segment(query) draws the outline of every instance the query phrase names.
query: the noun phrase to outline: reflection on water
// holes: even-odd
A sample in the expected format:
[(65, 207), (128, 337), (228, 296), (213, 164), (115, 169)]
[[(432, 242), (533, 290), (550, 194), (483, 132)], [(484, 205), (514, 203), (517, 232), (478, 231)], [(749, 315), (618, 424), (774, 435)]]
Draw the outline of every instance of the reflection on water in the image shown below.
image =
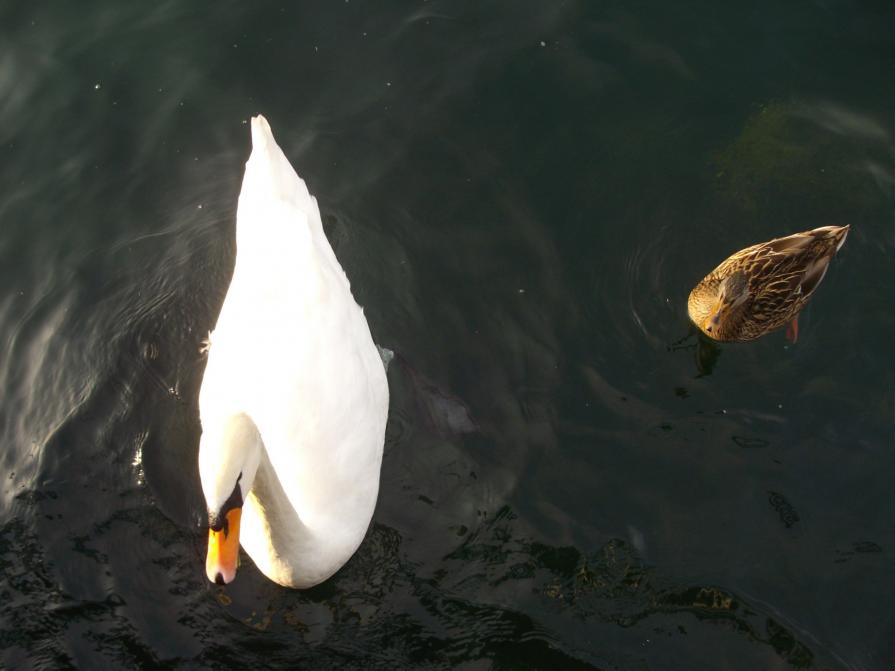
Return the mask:
[(668, 345), (668, 352), (674, 352), (683, 351), (690, 352), (694, 354), (695, 367), (699, 377), (711, 374), (722, 352), (722, 347), (714, 341), (701, 333), (695, 326), (691, 324), (689, 332), (685, 337)]
[[(895, 544), (891, 493), (895, 318), (891, 309), (893, 102), (885, 62), (894, 16), (885, 6), (605, 6), (592, 3), (430, 3), (417, 7), (339, 3), (186, 5), (57, 7), (3, 6), (0, 16), (0, 377), (3, 387), (0, 510), (0, 655), (7, 668), (308, 666), (313, 668), (890, 669), (895, 658), (888, 553)], [(262, 111), (282, 130), (282, 146), (319, 198), (325, 227), (379, 344), (395, 352), (380, 498), (372, 527), (356, 556), (335, 577), (307, 593), (281, 590), (247, 566), (229, 587), (210, 586), (204, 576), (204, 517), (196, 461), (203, 340), (215, 321), (233, 265), (233, 217), (249, 140), (245, 119)], [(687, 332), (686, 295), (711, 262), (751, 242), (821, 225), (851, 223), (850, 241), (802, 317), (799, 345), (789, 348), (781, 336), (724, 348)]]

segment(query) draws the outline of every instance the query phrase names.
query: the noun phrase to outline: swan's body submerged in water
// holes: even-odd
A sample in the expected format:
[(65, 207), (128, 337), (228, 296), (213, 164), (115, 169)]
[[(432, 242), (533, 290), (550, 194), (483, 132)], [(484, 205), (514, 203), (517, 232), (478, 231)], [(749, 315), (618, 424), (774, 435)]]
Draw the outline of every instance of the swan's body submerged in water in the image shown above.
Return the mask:
[(317, 204), (276, 143), (265, 118), (252, 118), (252, 153), (247, 163), (237, 213), (235, 270), (208, 350), (208, 361), (199, 398), (202, 433), (199, 452), (200, 477), (209, 513), (209, 544), (206, 569), (210, 581), (230, 582), (235, 576), (240, 542), (261, 572), (283, 586), (308, 588), (330, 577), (350, 558), (365, 536), (376, 503), (388, 405), (388, 388), (383, 364), (362, 311), (353, 299), (348, 281), (324, 233)]

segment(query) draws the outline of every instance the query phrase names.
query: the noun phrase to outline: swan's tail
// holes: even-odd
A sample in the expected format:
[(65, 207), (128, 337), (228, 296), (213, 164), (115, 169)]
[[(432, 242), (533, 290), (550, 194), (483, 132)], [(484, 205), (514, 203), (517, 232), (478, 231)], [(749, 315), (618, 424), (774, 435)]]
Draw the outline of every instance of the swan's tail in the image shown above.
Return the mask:
[(272, 198), (281, 199), (309, 212), (317, 212), (317, 207), (304, 182), (297, 174), (274, 138), (269, 124), (262, 114), (251, 118), (252, 152), (247, 163), (243, 186), (243, 194), (248, 193), (265, 199)]
[(323, 231), (321, 216), (315, 198), (310, 194), (304, 181), (300, 178), (275, 140), (267, 120), (259, 114), (251, 119), (252, 152), (247, 162), (237, 213), (237, 246), (241, 255), (246, 251), (257, 250), (257, 259), (263, 259), (272, 246), (298, 254), (303, 249), (314, 262), (304, 264), (305, 269), (312, 269), (322, 263), (330, 267), (337, 278), (348, 288), (348, 282)]

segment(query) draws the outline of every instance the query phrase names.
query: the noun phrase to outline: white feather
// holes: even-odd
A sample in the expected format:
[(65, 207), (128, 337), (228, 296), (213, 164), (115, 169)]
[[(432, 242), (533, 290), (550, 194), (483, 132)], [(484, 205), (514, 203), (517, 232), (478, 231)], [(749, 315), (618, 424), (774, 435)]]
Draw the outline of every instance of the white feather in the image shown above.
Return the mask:
[[(252, 449), (260, 450), (258, 471), (253, 483), (239, 483), (246, 489), (240, 540), (257, 567), (274, 582), (293, 587), (308, 587), (327, 579), (347, 561), (364, 538), (377, 498), (388, 403), (388, 388), (383, 364), (362, 311), (353, 299), (347, 279), (324, 233), (317, 204), (276, 143), (266, 120), (260, 116), (252, 119), (253, 150), (246, 168), (237, 214), (237, 255), (233, 277), (213, 334), (199, 400), (203, 434), (200, 444), (200, 473), (208, 510), (214, 513), (232, 492), (239, 469), (253, 460)], [(260, 447), (224, 435), (230, 417), (242, 413), (255, 424), (262, 439)]]

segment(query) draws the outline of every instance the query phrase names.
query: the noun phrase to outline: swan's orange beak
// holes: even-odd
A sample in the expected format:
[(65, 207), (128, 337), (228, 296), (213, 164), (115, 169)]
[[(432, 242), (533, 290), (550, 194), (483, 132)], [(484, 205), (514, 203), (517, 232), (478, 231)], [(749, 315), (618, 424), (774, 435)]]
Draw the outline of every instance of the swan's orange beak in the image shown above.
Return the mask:
[(228, 584), (235, 578), (239, 555), (239, 535), (241, 508), (232, 508), (227, 514), (220, 530), (209, 528), (208, 545), (206, 564), (206, 572), (209, 580), (217, 584)]

